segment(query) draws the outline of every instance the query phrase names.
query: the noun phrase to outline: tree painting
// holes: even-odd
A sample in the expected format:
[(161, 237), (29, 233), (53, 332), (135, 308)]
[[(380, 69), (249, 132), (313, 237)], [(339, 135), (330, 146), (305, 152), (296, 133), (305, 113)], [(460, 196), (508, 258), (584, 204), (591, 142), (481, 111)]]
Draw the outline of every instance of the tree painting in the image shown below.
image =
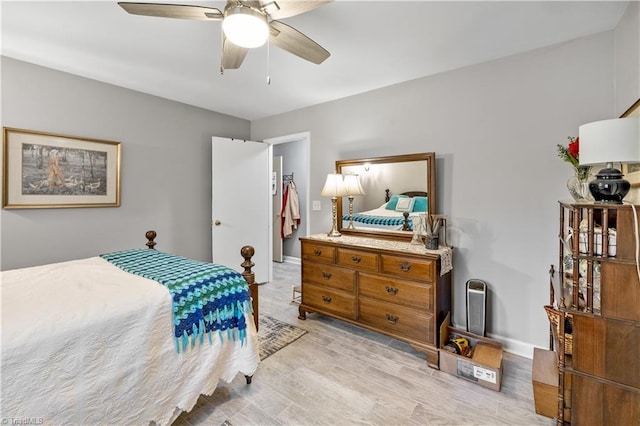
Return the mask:
[(36, 144), (22, 144), (22, 195), (107, 195), (107, 152)]

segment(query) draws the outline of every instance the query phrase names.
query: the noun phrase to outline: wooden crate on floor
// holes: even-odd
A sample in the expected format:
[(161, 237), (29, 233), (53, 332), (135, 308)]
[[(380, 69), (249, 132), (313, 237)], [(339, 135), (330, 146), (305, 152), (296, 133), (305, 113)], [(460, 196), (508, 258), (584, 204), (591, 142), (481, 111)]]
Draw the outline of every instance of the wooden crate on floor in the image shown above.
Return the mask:
[(555, 352), (534, 347), (532, 378), (533, 389), (535, 408), (537, 414), (552, 418), (556, 418), (558, 411), (558, 372), (557, 357)]

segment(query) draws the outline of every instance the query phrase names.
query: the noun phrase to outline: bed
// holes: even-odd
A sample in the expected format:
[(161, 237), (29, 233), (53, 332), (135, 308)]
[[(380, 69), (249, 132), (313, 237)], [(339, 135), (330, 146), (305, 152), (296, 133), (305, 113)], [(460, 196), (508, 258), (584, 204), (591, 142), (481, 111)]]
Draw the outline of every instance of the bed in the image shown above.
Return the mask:
[[(385, 202), (377, 208), (365, 211), (354, 213), (353, 218), (353, 223), (356, 228), (361, 229), (376, 229), (404, 231), (408, 231), (412, 230), (412, 218), (418, 215), (427, 213), (428, 207), (428, 200), (427, 193), (423, 191), (410, 191), (399, 194), (390, 195), (390, 191), (388, 188), (385, 192)], [(348, 214), (342, 216), (343, 224), (343, 229), (349, 229), (350, 218)]]
[(244, 272), (240, 274), (223, 266), (194, 261), (154, 250), (156, 233), (149, 230), (147, 248), (126, 250), (89, 258), (1, 272), (0, 297), (2, 311), (2, 418), (35, 424), (170, 424), (180, 412), (191, 410), (201, 394), (212, 394), (220, 380), (229, 382), (239, 373), (245, 375), (248, 384), (259, 363), (257, 332), (257, 288), (251, 271), (253, 248), (245, 245), (242, 250)]

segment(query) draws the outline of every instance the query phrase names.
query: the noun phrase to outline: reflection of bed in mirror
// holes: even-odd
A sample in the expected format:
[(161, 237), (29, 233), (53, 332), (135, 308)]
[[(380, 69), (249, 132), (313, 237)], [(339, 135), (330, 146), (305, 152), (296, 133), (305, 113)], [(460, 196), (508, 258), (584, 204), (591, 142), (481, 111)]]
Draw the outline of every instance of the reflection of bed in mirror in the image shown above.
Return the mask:
[[(409, 231), (413, 229), (412, 218), (428, 212), (428, 199), (427, 192), (423, 191), (407, 191), (400, 194), (395, 194), (391, 195), (389, 189), (385, 189), (385, 202), (376, 208), (363, 211), (358, 211), (354, 209), (352, 221), (355, 228), (363, 230), (380, 230)], [(342, 228), (346, 229), (350, 228), (350, 218), (348, 213), (342, 216), (343, 223)]]
[[(404, 222), (403, 212), (394, 207), (392, 198), (405, 195), (409, 198), (425, 197), (419, 202), (427, 205), (423, 212), (436, 213), (436, 185), (435, 152), (408, 154), (382, 157), (341, 160), (336, 160), (336, 172), (345, 176), (356, 175), (365, 194), (344, 197), (337, 204), (338, 223), (339, 231), (354, 235), (379, 236), (383, 238), (404, 239), (411, 240), (410, 221)], [(356, 215), (353, 228), (349, 226), (349, 209), (350, 199), (352, 200), (353, 210)], [(409, 218), (421, 212), (412, 208), (408, 210)], [(384, 193), (389, 190), (386, 199)], [(373, 216), (381, 218), (377, 220)]]

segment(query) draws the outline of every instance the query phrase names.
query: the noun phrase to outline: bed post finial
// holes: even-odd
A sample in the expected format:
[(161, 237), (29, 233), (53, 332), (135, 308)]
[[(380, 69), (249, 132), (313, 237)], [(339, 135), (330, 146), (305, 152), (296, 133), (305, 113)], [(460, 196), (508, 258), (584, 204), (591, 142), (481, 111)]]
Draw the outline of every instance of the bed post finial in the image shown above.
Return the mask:
[(252, 300), (253, 313), (256, 330), (258, 330), (259, 318), (258, 288), (255, 282), (255, 275), (251, 268), (256, 264), (251, 260), (255, 253), (255, 249), (251, 246), (247, 245), (242, 247), (240, 252), (242, 257), (245, 259), (240, 266), (244, 268), (242, 274), (249, 286), (250, 293)]
[(156, 231), (150, 230), (146, 232), (145, 237), (146, 237), (148, 241), (145, 245), (150, 249), (154, 249), (154, 248), (157, 243), (153, 240), (155, 239), (157, 235)]
[(241, 248), (241, 255), (245, 260), (241, 265), (244, 269), (243, 274), (246, 278), (249, 273), (251, 276), (251, 280), (253, 283), (254, 275), (251, 269), (255, 265), (251, 258), (255, 255), (255, 250), (252, 246), (248, 245)]
[(402, 231), (410, 231), (412, 230), (410, 225), (409, 224), (409, 212), (405, 212), (407, 211), (403, 212), (403, 226)]

